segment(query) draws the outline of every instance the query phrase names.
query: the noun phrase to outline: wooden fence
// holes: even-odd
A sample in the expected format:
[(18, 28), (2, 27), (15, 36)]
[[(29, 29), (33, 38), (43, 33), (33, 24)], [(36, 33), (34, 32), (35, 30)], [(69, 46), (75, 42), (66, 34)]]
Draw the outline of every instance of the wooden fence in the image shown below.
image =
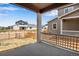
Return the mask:
[(72, 36), (62, 35), (53, 34), (47, 33), (42, 33), (42, 40), (44, 40), (50, 43), (50, 44), (54, 44), (62, 47), (76, 51), (79, 51), (79, 37)]
[(0, 32), (0, 40), (3, 39), (16, 39), (29, 38), (35, 38), (35, 33), (36, 35), (35, 31), (25, 31), (21, 30), (23, 31), (12, 31)]

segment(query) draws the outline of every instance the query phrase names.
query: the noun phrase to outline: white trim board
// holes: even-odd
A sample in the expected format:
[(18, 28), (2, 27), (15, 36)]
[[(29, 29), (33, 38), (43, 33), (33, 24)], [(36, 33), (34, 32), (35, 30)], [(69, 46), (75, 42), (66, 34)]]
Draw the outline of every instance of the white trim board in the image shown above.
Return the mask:
[(72, 30), (61, 30), (64, 32), (79, 32), (79, 31), (78, 31), (74, 30), (76, 31)]
[(61, 19), (71, 19), (74, 18), (72, 19), (79, 18), (79, 16), (74, 16), (70, 17), (66, 17)]

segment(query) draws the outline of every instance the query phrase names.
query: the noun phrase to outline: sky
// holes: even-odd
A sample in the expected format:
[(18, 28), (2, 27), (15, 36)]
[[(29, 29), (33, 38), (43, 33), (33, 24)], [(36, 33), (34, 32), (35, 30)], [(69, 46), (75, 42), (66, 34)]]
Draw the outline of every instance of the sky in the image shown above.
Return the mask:
[[(32, 11), (18, 6), (14, 4), (11, 4), (7, 3), (5, 4), (0, 4), (0, 26), (7, 26), (14, 25), (16, 21), (21, 20), (26, 21), (30, 24), (38, 24), (36, 23), (37, 17), (36, 13)], [(42, 25), (48, 24), (46, 23), (51, 20), (56, 17), (57, 17), (57, 13), (58, 15), (57, 10), (53, 10), (49, 12), (47, 12), (42, 14)]]

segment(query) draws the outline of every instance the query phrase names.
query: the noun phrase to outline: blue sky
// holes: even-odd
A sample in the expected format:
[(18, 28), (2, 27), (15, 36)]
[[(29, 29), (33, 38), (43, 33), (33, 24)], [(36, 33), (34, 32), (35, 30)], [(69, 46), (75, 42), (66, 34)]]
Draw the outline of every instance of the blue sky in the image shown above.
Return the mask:
[[(16, 21), (21, 20), (27, 21), (28, 23), (32, 24), (36, 24), (36, 20), (37, 18), (36, 13), (27, 9), (17, 6), (13, 4), (0, 4), (0, 26), (7, 26), (14, 25)], [(56, 10), (52, 10), (52, 11), (42, 14), (42, 25), (47, 24), (48, 21), (51, 20), (57, 16), (57, 11)]]

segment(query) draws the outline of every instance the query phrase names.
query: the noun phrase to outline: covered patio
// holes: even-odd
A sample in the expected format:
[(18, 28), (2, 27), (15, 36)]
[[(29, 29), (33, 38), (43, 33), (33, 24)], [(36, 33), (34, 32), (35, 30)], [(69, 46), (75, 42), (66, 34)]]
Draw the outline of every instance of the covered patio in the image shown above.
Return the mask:
[(42, 24), (41, 23), (42, 19), (41, 16), (42, 18), (41, 14), (48, 11), (58, 8), (58, 7), (66, 5), (68, 3), (16, 3), (17, 6), (20, 6), (28, 9), (33, 11), (37, 13), (37, 42), (33, 44), (26, 45), (21, 47), (19, 47), (15, 49), (7, 50), (9, 51), (0, 52), (0, 55), (6, 55), (4, 56), (8, 55), (9, 57), (9, 55), (14, 56), (75, 56), (79, 55), (78, 53), (70, 51), (71, 50), (68, 50), (58, 47), (54, 45), (55, 46), (51, 45), (49, 45), (51, 44), (46, 42), (46, 44), (42, 38), (41, 34), (43, 34), (41, 32), (42, 28)]

